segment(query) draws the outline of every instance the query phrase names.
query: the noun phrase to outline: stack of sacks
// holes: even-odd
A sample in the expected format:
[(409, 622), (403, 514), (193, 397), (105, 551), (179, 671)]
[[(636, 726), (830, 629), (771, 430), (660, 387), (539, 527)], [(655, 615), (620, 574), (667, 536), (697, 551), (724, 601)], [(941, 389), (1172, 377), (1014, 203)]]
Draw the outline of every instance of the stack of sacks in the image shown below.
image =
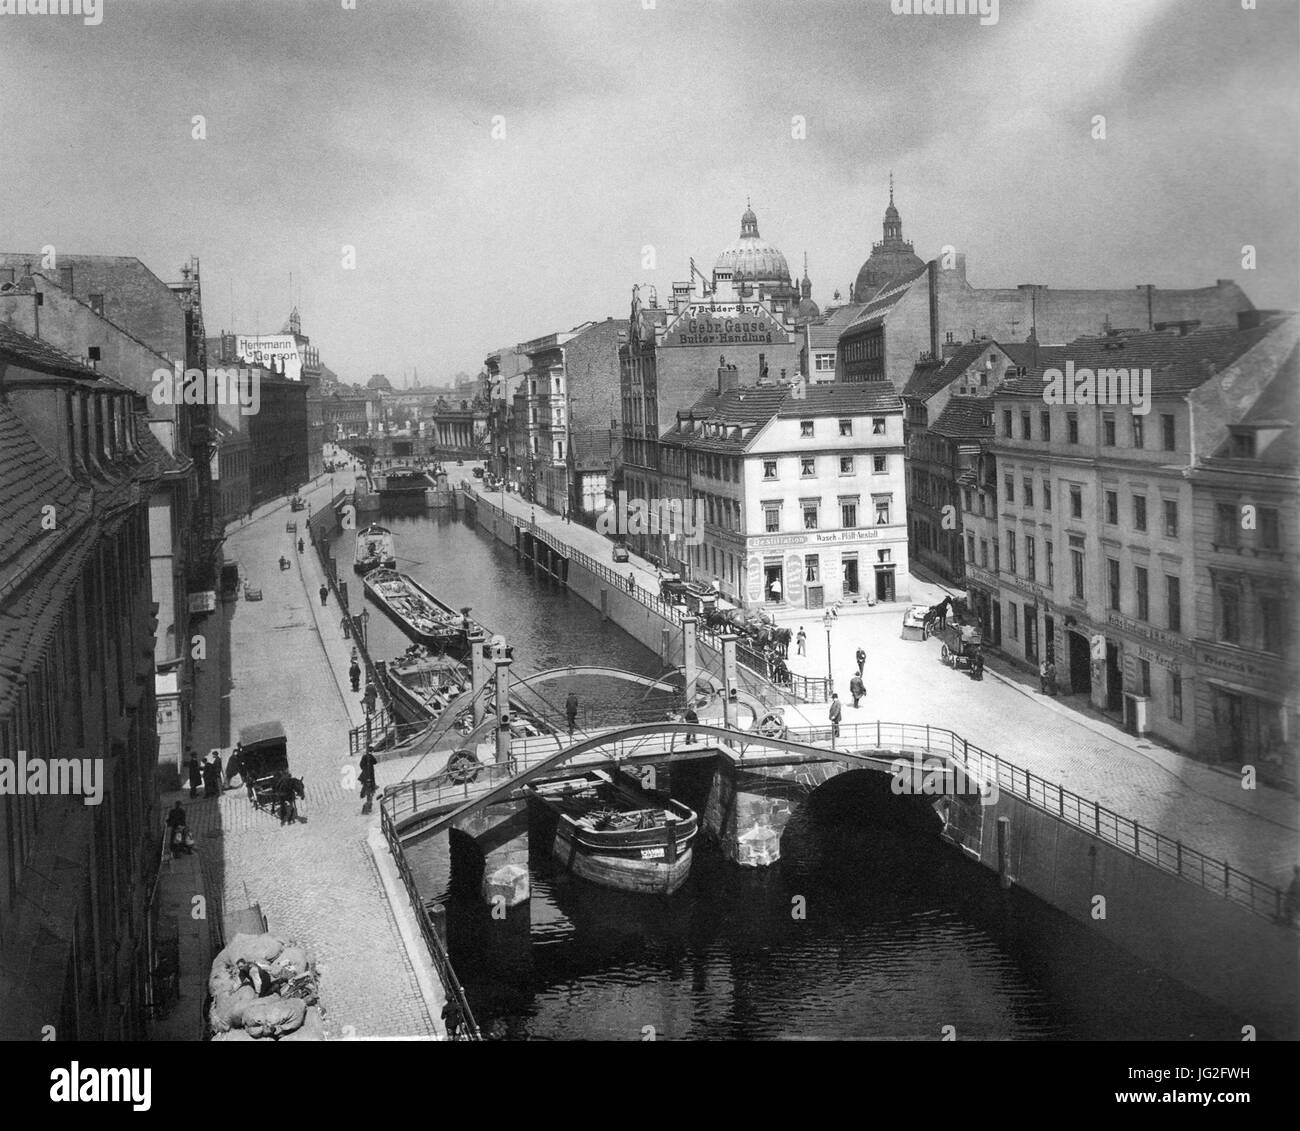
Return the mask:
[(263, 935), (239, 934), (214, 959), (209, 980), (211, 1003), (209, 1018), (214, 1040), (236, 1041), (257, 1040), (324, 1040), (322, 1018), (318, 1004), (318, 984), (315, 959), (305, 947), (291, 941), (286, 943), (269, 933)]

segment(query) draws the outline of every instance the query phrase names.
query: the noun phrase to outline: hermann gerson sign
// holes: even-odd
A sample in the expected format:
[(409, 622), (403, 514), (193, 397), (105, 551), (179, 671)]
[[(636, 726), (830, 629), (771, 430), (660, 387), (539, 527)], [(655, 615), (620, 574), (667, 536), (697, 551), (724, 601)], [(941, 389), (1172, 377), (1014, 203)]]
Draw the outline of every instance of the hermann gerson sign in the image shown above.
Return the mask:
[(684, 310), (667, 330), (661, 346), (790, 345), (792, 340), (778, 321), (760, 304), (733, 304), (725, 306), (692, 305)]

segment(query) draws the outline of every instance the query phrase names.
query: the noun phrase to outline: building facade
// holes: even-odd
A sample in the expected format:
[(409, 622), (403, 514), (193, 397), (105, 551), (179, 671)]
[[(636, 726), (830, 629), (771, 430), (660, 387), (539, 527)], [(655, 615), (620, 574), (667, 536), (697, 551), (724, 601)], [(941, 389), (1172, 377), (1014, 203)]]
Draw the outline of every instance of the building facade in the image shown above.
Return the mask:
[(1000, 342), (1034, 341), (1041, 345), (1065, 343), (1118, 330), (1154, 331), (1158, 323), (1174, 324), (1197, 321), (1207, 325), (1233, 324), (1239, 311), (1253, 309), (1249, 299), (1234, 282), (1222, 278), (1211, 287), (1186, 290), (1163, 290), (1150, 286), (1110, 290), (1059, 290), (1029, 283), (1010, 288), (975, 289), (967, 282), (965, 254), (951, 251), (880, 289), (840, 338), (840, 371), (846, 381), (888, 380), (902, 391), (917, 360), (924, 354), (940, 357), (944, 340), (966, 341), (984, 335)]
[(902, 402), (887, 388), (852, 388), (844, 385), (745, 388), (729, 384), (729, 375), (720, 375), (721, 388), (679, 414), (674, 428), (664, 435), (664, 450), (679, 482), (685, 476), (692, 502), (703, 519), (703, 532), (682, 539), (688, 575), (714, 584), (731, 600), (746, 607), (775, 606), (814, 609), (841, 602), (906, 600), (909, 577), (904, 477)]
[[(161, 822), (155, 780), (158, 743), (147, 508), (156, 471), (145, 447), (144, 398), (34, 337), (0, 325), (0, 592), (0, 755), (9, 765), (40, 762), (51, 771), (44, 790), (8, 791), (0, 808), (0, 1038), (8, 1040), (125, 1041), (144, 1039), (146, 988), (150, 974), (150, 894), (160, 855)], [(56, 760), (76, 760), (83, 776), (61, 779), (65, 788), (53, 789)]]
[(1084, 695), (1135, 734), (1151, 733), (1182, 750), (1196, 749), (1195, 698), (1198, 680), (1192, 595), (1199, 554), (1190, 473), (1199, 455), (1190, 395), (1258, 347), (1280, 324), (1275, 320), (1254, 325), (1109, 336), (1072, 342), (1065, 350), (1075, 373), (1095, 373), (1103, 386), (1118, 391), (1119, 373), (1149, 372), (1146, 412), (1101, 393), (1102, 403), (1060, 402), (1044, 393), (1046, 369), (1007, 379), (993, 394), (995, 436), (990, 445), (996, 481), (996, 534), (971, 517), (971, 532), (995, 542), (991, 574), (982, 563), (966, 570), (969, 579), (1001, 607), (993, 636), (1005, 656), (1032, 667), (1051, 659), (1066, 691)]

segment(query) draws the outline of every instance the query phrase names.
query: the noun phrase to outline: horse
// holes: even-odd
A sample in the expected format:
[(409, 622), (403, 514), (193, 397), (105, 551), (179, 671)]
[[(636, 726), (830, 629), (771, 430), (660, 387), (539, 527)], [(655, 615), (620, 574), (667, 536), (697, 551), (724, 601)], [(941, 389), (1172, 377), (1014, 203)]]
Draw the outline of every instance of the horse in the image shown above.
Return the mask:
[(772, 632), (772, 637), (773, 641), (780, 655), (783, 659), (788, 657), (789, 646), (792, 636), (791, 631), (786, 627), (781, 627)]
[(923, 633), (927, 636), (933, 633), (936, 625), (940, 628), (945, 627), (948, 613), (952, 605), (952, 597), (947, 597), (940, 603), (930, 608), (924, 616), (922, 622)]
[(305, 788), (302, 779), (291, 777), (287, 773), (274, 785), (274, 795), (277, 811), (282, 825), (288, 823), (296, 823), (298, 816), (296, 800), (305, 798)]

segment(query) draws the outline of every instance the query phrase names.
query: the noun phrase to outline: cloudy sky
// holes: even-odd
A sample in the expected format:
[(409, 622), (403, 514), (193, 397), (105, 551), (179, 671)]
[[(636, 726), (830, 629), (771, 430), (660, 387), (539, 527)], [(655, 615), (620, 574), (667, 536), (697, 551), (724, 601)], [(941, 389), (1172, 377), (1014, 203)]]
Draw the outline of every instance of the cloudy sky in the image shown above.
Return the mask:
[[(977, 16), (893, 15), (889, 0), (358, 0), (352, 11), (337, 0), (105, 0), (102, 24), (87, 27), (74, 16), (0, 14), (0, 151), (6, 171), (0, 249), (137, 255), (166, 279), (193, 253), (201, 257), (208, 330), (278, 331), (295, 299), (323, 360), (348, 380), (418, 371), (426, 383), (477, 370), (491, 349), (627, 311), (632, 284), (685, 279), (691, 255), (706, 271), (737, 232), (748, 194), (763, 234), (800, 272), (805, 249), (818, 302), (847, 289), (880, 230), (891, 168), (906, 235), (927, 260), (948, 243), (966, 252), (973, 286), (1199, 286), (1234, 277), (1259, 306), (1295, 308), (1297, 301), (1298, 4), (1269, 0), (1246, 12), (1238, 0), (1000, 0), (998, 23), (982, 27)], [(1242, 270), (1242, 245), (1257, 247), (1258, 269)], [(206, 140), (192, 139), (194, 115), (206, 118)], [(1106, 140), (1092, 138), (1096, 114), (1106, 116)], [(355, 247), (356, 269), (343, 268), (343, 246)], [(791, 137), (795, 115), (806, 120), (806, 138)], [(644, 246), (654, 248), (655, 269), (643, 269)]]

